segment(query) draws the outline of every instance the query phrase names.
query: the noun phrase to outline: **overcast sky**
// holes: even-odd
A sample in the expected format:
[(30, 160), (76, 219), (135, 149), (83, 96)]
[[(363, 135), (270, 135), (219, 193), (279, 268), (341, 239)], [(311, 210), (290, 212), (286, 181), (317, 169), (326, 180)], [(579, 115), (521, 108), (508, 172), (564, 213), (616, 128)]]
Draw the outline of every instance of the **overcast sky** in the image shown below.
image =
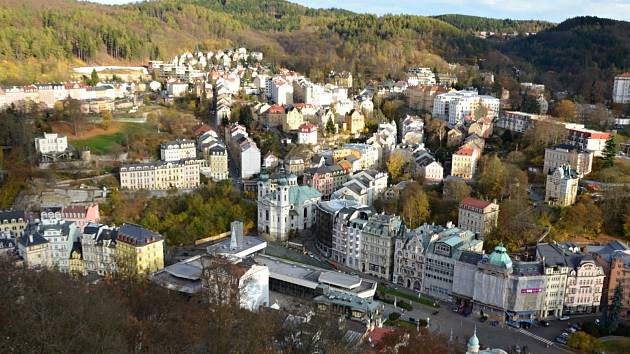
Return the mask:
[[(378, 14), (393, 13), (398, 14), (402, 13), (422, 15), (430, 15), (449, 14), (453, 13), (498, 18), (527, 19), (540, 19), (555, 22), (560, 22), (568, 18), (583, 15), (589, 15), (630, 21), (630, 0), (289, 0), (311, 7), (318, 7), (323, 8), (338, 7), (357, 12), (365, 12)], [(97, 2), (113, 4), (131, 2), (128, 0), (92, 0)]]

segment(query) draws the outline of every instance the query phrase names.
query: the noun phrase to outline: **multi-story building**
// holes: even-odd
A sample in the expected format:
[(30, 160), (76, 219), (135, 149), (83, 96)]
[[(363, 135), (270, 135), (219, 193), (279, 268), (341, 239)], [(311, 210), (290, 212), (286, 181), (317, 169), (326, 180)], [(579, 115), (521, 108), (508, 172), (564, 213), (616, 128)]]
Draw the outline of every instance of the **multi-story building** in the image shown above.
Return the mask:
[(593, 257), (597, 264), (603, 268), (605, 277), (602, 300), (607, 302), (608, 306), (613, 305), (616, 289), (621, 287), (622, 293), (621, 305), (622, 309), (620, 315), (626, 319), (630, 317), (630, 287), (630, 247), (621, 241), (612, 241), (604, 246), (587, 246), (586, 249)]
[(412, 86), (408, 88), (405, 92), (405, 97), (406, 95), (408, 105), (412, 108), (419, 110), (424, 110), (429, 112), (433, 111), (434, 104), (434, 100), (436, 96), (448, 92), (448, 89), (443, 86), (439, 85), (431, 85), (429, 86)]
[(442, 182), (443, 178), (443, 167), (430, 153), (425, 155), (414, 158), (415, 162), (415, 176), (424, 178), (425, 183), (438, 183)]
[(402, 144), (419, 144), (423, 143), (424, 139), (424, 121), (418, 116), (413, 116), (407, 115), (402, 122), (401, 127)]
[(121, 188), (125, 189), (136, 190), (142, 189), (151, 190), (167, 190), (171, 188), (186, 189), (192, 189), (198, 187), (200, 183), (200, 163), (196, 160), (181, 160), (169, 162), (161, 161), (147, 163), (123, 165), (120, 169), (120, 176)]
[(404, 236), (396, 239), (394, 261), (393, 282), (399, 285), (418, 292), (422, 292), (425, 269), (425, 253), (428, 246), (432, 239), (437, 236), (428, 225), (424, 225), (414, 230), (406, 230)]
[(572, 205), (575, 203), (578, 189), (579, 178), (575, 170), (566, 164), (549, 171), (547, 175), (546, 184), (545, 200), (551, 205), (564, 207)]
[(272, 184), (267, 174), (264, 172), (259, 176), (258, 187), (257, 207), (258, 211), (258, 231), (271, 237), (276, 240), (284, 241), (288, 240), (291, 233), (296, 233), (300, 230), (310, 229), (314, 224), (317, 204), (321, 199), (321, 193), (315, 188), (308, 186), (297, 186), (297, 176), (291, 174), (287, 176), (281, 176), (277, 179), (277, 183)]
[(353, 135), (361, 133), (365, 128), (365, 118), (363, 114), (357, 109), (353, 109), (345, 115), (344, 123), (346, 131)]
[(278, 105), (283, 106), (289, 104), (293, 104), (293, 86), (283, 79), (279, 78), (274, 78), (271, 82), (271, 97), (273, 101)]
[(363, 265), (362, 258), (362, 232), (363, 228), (368, 221), (373, 212), (369, 207), (357, 204), (353, 201), (342, 201), (350, 204), (338, 211), (335, 216), (332, 235), (332, 252), (331, 259), (356, 270), (361, 270)]
[(241, 179), (248, 179), (252, 177), (256, 174), (260, 173), (261, 169), (261, 153), (255, 142), (249, 136), (245, 127), (237, 124), (226, 126), (225, 133), (225, 138), (226, 142), (229, 147), (231, 155), (237, 164)]
[(164, 268), (164, 239), (159, 233), (148, 230), (140, 226), (133, 224), (124, 224), (117, 230), (116, 241), (116, 266), (117, 272), (125, 274), (148, 274)]
[(455, 126), (464, 122), (464, 118), (468, 116), (473, 117), (477, 109), (481, 106), (485, 107), (488, 111), (487, 115), (493, 119), (498, 118), (500, 105), (500, 100), (491, 96), (479, 95), (477, 91), (464, 91), (457, 91), (440, 94), (435, 96), (433, 109), (432, 113), (434, 118), (447, 120), (450, 126)]
[(500, 116), (498, 120), (496, 125), (497, 127), (515, 132), (522, 133), (529, 129), (533, 128), (536, 123), (547, 120), (547, 117), (541, 115), (522, 112), (512, 111), (503, 111)]
[(343, 149), (347, 151), (345, 158), (348, 155), (352, 155), (360, 159), (361, 167), (363, 169), (369, 169), (376, 168), (380, 167), (381, 163), (379, 159), (380, 156), (378, 148), (372, 145), (360, 143), (352, 143), (350, 144), (345, 144)]
[(595, 157), (601, 157), (607, 140), (611, 137), (611, 133), (598, 131), (589, 129), (585, 129), (582, 125), (571, 125), (567, 124), (566, 126), (568, 133), (567, 142), (568, 144), (579, 148), (583, 150), (592, 151)]
[(568, 264), (564, 254), (564, 250), (555, 244), (545, 244), (538, 244), (535, 248), (535, 259), (542, 261), (546, 278), (546, 285), (542, 307), (537, 315), (539, 319), (550, 318), (560, 318), (563, 314), (567, 277), (571, 268), (571, 264)]
[(488, 316), (491, 320), (504, 321), (519, 325), (525, 323), (532, 324), (543, 304), (546, 278), (543, 272), (543, 264), (539, 261), (528, 261), (516, 260), (512, 261), (503, 245), (499, 244), (490, 255), (482, 255), (478, 253), (463, 253), (454, 268), (453, 296), (457, 304), (458, 310), (465, 314), (469, 314), (474, 311), (483, 316)]
[(304, 123), (299, 126), (298, 133), (298, 138), (297, 140), (298, 144), (307, 145), (317, 145), (317, 126), (311, 123)]
[(459, 205), (458, 227), (461, 229), (469, 230), (473, 232), (477, 235), (482, 238), (486, 236), (497, 226), (499, 213), (499, 205), (493, 202), (486, 201), (473, 198), (465, 198)]
[(215, 181), (225, 180), (229, 178), (228, 161), (228, 156), (227, 149), (224, 144), (214, 137), (199, 144), (199, 139), (198, 142), (199, 149), (202, 155), (207, 164), (201, 166), (200, 171), (201, 173)]
[(626, 104), (630, 103), (630, 72), (627, 72), (615, 77), (614, 81), (612, 98), (614, 103)]
[(303, 115), (300, 110), (294, 107), (286, 109), (286, 113), (283, 117), (282, 124), (282, 129), (286, 132), (298, 130), (303, 123), (304, 122)]
[(19, 236), (26, 227), (28, 221), (26, 215), (24, 211), (11, 211), (0, 211), (0, 233), (9, 235), (13, 238)]
[(353, 175), (351, 179), (344, 183), (342, 187), (331, 194), (330, 199), (352, 199), (357, 201), (362, 204), (371, 206), (374, 201), (387, 189), (387, 183), (388, 177), (387, 173), (381, 172), (374, 170), (364, 170)]
[(36, 151), (40, 154), (44, 155), (51, 154), (57, 154), (65, 152), (68, 148), (68, 144), (66, 136), (59, 135), (55, 133), (44, 133), (44, 136), (35, 138), (35, 145)]
[(342, 187), (344, 183), (348, 181), (349, 177), (349, 173), (339, 165), (335, 164), (330, 166), (325, 165), (320, 167), (304, 170), (303, 183), (317, 189), (321, 193), (323, 197), (328, 198), (333, 192)]
[(566, 165), (575, 170), (578, 175), (583, 177), (592, 171), (593, 152), (589, 151), (586, 151), (574, 146), (566, 144), (559, 144), (545, 149), (545, 154), (543, 172), (546, 174), (553, 169)]
[(361, 238), (361, 256), (362, 266), (361, 271), (369, 275), (385, 279), (391, 281), (394, 268), (394, 255), (396, 238), (401, 237), (405, 229), (400, 217), (395, 215), (379, 214), (373, 214), (367, 221), (363, 227)]
[(406, 76), (409, 86), (415, 86), (422, 85), (420, 86), (432, 85), (436, 85), (436, 79), (435, 74), (431, 68), (421, 67), (412, 67), (408, 68)]
[(340, 257), (334, 257), (335, 252), (334, 243), (334, 236), (338, 213), (342, 210), (355, 207), (360, 205), (359, 203), (353, 200), (331, 200), (329, 201), (320, 201), (317, 205), (315, 217), (316, 221), (314, 225), (314, 233), (316, 241), (316, 246), (321, 254), (338, 262), (342, 262)]
[(162, 143), (160, 147), (161, 153), (161, 160), (168, 162), (177, 161), (185, 159), (192, 159), (196, 158), (196, 146), (195, 141), (191, 140), (183, 139), (179, 139), (171, 141), (164, 143)]
[(81, 235), (82, 253), (85, 275), (96, 274), (100, 276), (109, 276), (115, 274), (117, 269), (116, 264), (117, 260), (116, 255), (116, 241), (118, 229), (97, 223), (92, 223), (85, 226)]
[(423, 234), (430, 238), (425, 249), (425, 268), (424, 279), (422, 283), (424, 293), (432, 297), (445, 300), (448, 300), (453, 288), (455, 263), (459, 259), (462, 252), (467, 251), (480, 253), (483, 249), (483, 241), (476, 239), (473, 232), (456, 228), (449, 222), (445, 228), (426, 224), (422, 226), (428, 230)]
[(563, 313), (594, 313), (598, 312), (601, 302), (605, 276), (603, 268), (596, 264), (592, 256), (578, 251), (576, 247), (565, 247), (565, 257), (570, 269), (567, 275), (567, 281)]
[(100, 215), (99, 206), (97, 203), (93, 203), (85, 205), (73, 205), (63, 208), (61, 214), (61, 218), (67, 221), (74, 222), (79, 229), (83, 230), (85, 226), (89, 223), (98, 223), (100, 219)]
[(477, 163), (479, 159), (480, 155), (479, 150), (473, 147), (464, 145), (454, 153), (453, 153), (452, 157), (451, 176), (459, 177), (465, 180), (471, 180), (474, 176), (476, 172), (477, 168)]

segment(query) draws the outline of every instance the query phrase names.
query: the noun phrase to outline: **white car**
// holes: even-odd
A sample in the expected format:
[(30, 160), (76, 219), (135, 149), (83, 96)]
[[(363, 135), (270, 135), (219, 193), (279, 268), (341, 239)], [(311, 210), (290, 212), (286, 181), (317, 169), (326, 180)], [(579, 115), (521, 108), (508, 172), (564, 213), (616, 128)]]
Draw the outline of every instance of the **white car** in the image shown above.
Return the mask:
[(571, 334), (576, 332), (578, 330), (574, 329), (576, 328), (570, 327), (566, 330), (570, 333), (571, 333)]
[(568, 316), (563, 316), (558, 319), (561, 321), (566, 321), (570, 320), (570, 317)]

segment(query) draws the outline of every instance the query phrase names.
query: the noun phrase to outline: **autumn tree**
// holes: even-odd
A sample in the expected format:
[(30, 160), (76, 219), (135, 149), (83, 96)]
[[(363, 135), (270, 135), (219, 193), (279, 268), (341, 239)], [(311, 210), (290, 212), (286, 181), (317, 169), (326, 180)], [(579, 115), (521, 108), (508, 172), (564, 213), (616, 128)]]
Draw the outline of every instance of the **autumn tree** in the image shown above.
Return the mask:
[(445, 199), (452, 200), (458, 203), (464, 199), (470, 196), (472, 192), (472, 188), (463, 180), (459, 178), (450, 178), (445, 181), (444, 185), (443, 196)]
[(576, 106), (574, 102), (566, 99), (559, 102), (556, 106), (554, 111), (555, 116), (566, 122), (571, 122), (575, 121), (576, 115)]
[(63, 108), (64, 106), (63, 114), (64, 120), (70, 122), (73, 126), (74, 135), (78, 136), (80, 129), (85, 121), (85, 117), (81, 110), (81, 101), (77, 100), (70, 97), (63, 101)]
[(506, 183), (507, 174), (506, 167), (496, 154), (485, 155), (480, 159), (478, 177), (477, 176), (479, 190), (487, 199), (498, 199), (502, 196)]
[(593, 236), (598, 234), (602, 231), (603, 223), (603, 216), (601, 210), (598, 206), (589, 196), (583, 195), (575, 205), (563, 209), (561, 219), (559, 224), (569, 235), (580, 235)]
[(421, 328), (419, 331), (415, 329), (396, 329), (384, 335), (381, 341), (378, 342), (374, 348), (377, 353), (415, 354), (420, 352), (424, 354), (454, 354), (463, 352), (464, 348), (458, 343), (449, 341), (449, 339), (443, 335), (437, 334), (425, 328)]
[(405, 222), (406, 225), (411, 228), (416, 228), (426, 221), (430, 215), (430, 211), (429, 198), (422, 188), (422, 186), (417, 183), (409, 183), (402, 193), (400, 206), (401, 210), (401, 216)]
[(597, 349), (598, 346), (596, 338), (582, 331), (579, 331), (572, 334), (569, 338), (567, 345), (572, 348), (577, 350), (581, 353), (587, 354), (594, 353)]
[(108, 130), (111, 126), (113, 118), (111, 111), (104, 111), (101, 116), (102, 117), (102, 121), (101, 126), (104, 130)]
[(409, 156), (404, 151), (400, 150), (395, 150), (389, 157), (386, 163), (387, 169), (393, 183), (397, 183), (403, 176), (405, 167), (409, 164)]

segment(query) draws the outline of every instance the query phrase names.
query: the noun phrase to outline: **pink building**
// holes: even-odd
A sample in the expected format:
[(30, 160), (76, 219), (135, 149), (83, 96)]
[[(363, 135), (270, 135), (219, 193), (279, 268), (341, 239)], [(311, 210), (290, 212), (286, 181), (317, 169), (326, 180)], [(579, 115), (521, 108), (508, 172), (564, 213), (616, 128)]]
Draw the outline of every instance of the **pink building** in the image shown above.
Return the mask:
[(68, 221), (76, 222), (77, 226), (83, 231), (84, 227), (90, 222), (94, 223), (98, 223), (100, 219), (99, 205), (97, 203), (93, 203), (88, 205), (73, 205), (63, 208), (62, 214), (62, 218)]

